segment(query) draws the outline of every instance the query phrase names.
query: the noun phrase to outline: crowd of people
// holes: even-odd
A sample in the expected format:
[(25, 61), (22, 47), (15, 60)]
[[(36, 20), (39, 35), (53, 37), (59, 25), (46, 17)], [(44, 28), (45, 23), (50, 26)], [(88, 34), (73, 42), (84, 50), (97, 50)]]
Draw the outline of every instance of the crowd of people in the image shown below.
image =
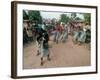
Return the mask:
[(73, 37), (72, 39), (73, 43), (76, 43), (74, 44), (78, 43), (79, 45), (83, 43), (90, 43), (91, 37), (91, 31), (89, 26), (86, 22), (85, 25), (81, 25), (81, 26), (74, 27), (73, 31), (69, 30), (71, 26), (70, 23), (56, 22), (55, 25), (54, 24), (52, 28), (51, 28), (45, 23), (38, 24), (37, 22), (32, 23), (28, 22), (24, 24), (23, 33), (23, 44), (25, 44), (31, 42), (36, 42), (37, 46), (37, 55), (41, 55), (41, 65), (45, 64), (43, 62), (43, 58), (46, 56), (49, 61), (51, 60), (50, 55), (49, 45), (50, 37), (53, 36), (54, 36), (53, 39), (54, 42), (58, 44), (58, 43), (62, 42), (63, 43), (67, 42), (68, 37), (70, 33), (71, 33), (73, 34), (69, 36), (71, 36)]
[(80, 45), (84, 43), (90, 43), (91, 39), (91, 34), (90, 25), (89, 27), (88, 23), (83, 24), (85, 25), (79, 26), (76, 28), (75, 29), (73, 32), (73, 41), (74, 43), (78, 43)]

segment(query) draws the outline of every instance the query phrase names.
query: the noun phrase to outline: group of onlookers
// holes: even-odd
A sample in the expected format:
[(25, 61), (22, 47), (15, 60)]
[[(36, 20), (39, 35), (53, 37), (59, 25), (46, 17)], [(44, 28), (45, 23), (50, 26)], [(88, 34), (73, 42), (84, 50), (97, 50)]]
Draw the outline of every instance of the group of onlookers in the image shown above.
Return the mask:
[(80, 44), (85, 43), (90, 43), (91, 39), (91, 32), (90, 27), (87, 23), (81, 26), (78, 26), (73, 32), (73, 42), (76, 43)]

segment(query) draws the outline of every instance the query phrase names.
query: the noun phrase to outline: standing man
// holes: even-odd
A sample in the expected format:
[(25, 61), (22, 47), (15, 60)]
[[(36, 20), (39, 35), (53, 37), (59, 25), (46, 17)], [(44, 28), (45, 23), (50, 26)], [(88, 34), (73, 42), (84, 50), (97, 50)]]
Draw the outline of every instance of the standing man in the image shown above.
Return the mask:
[(68, 37), (68, 25), (67, 24), (63, 24), (64, 28), (63, 31), (63, 35), (62, 42), (66, 42), (66, 41)]
[(61, 27), (59, 22), (58, 22), (55, 27), (55, 35), (54, 40), (57, 44), (58, 42), (58, 41), (60, 37), (62, 29), (62, 27)]

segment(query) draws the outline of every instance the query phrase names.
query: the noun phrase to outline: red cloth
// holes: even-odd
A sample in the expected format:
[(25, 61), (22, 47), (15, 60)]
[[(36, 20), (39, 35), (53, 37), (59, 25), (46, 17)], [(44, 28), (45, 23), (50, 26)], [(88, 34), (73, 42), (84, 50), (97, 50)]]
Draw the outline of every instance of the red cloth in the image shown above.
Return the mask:
[(62, 27), (59, 25), (57, 25), (56, 28), (57, 31), (61, 32), (62, 31)]

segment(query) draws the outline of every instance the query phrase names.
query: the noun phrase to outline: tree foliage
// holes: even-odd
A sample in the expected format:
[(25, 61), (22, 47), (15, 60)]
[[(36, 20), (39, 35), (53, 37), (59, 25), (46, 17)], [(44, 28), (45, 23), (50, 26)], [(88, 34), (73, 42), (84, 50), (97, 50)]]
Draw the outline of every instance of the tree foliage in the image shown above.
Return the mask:
[(79, 17), (76, 17), (75, 20), (83, 20)]
[(69, 17), (65, 14), (61, 14), (60, 17), (60, 22), (68, 23), (67, 22), (69, 21)]
[(24, 11), (26, 10), (23, 10), (23, 18), (24, 20), (28, 20), (29, 18), (28, 14)]
[(30, 10), (29, 12), (28, 10), (29, 19), (32, 23), (32, 21), (38, 21), (36, 22), (40, 23), (42, 22), (42, 18), (39, 11), (34, 11)]
[(91, 24), (91, 14), (90, 13), (85, 13), (84, 16), (85, 23), (86, 21), (90, 26)]
[(73, 19), (76, 18), (77, 14), (75, 13), (71, 13), (71, 16)]

